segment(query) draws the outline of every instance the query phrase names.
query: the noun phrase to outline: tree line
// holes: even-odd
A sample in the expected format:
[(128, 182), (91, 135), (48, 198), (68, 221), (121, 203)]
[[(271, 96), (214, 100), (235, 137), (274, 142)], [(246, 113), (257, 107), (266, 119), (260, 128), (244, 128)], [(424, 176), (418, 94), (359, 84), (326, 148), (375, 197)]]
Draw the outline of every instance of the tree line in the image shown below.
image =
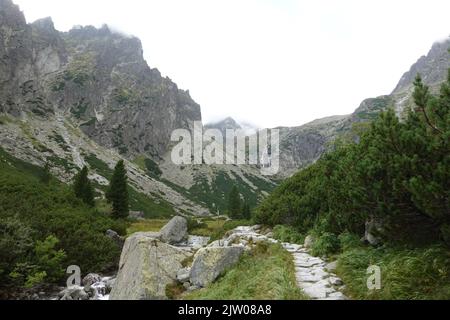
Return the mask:
[(316, 234), (331, 233), (337, 235), (347, 232), (362, 236), (368, 223), (374, 224), (379, 237), (390, 243), (404, 243), (420, 245), (425, 243), (444, 242), (450, 245), (450, 69), (448, 79), (442, 85), (438, 94), (432, 94), (419, 75), (414, 82), (414, 107), (407, 111), (406, 119), (400, 121), (393, 109), (382, 112), (374, 122), (360, 127), (358, 134), (349, 139), (340, 139), (331, 151), (326, 154), (316, 163), (282, 183), (256, 210), (255, 218), (257, 222), (271, 225), (284, 224), (294, 225), (299, 232), (305, 233), (315, 230)]
[[(127, 173), (123, 159), (116, 164), (106, 195), (106, 199), (112, 206), (112, 217), (118, 219), (127, 218), (129, 214), (129, 198), (127, 182)], [(73, 188), (75, 196), (91, 207), (95, 207), (94, 192), (91, 181), (89, 179), (89, 170), (86, 166), (74, 177)]]

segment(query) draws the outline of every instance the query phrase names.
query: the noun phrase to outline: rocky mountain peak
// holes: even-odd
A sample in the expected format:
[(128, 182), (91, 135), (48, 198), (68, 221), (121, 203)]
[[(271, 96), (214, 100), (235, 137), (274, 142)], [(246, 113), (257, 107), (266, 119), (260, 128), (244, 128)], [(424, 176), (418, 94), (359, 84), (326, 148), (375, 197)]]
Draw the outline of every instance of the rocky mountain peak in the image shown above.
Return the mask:
[(12, 27), (16, 26), (22, 26), (26, 25), (26, 20), (24, 14), (20, 10), (19, 6), (14, 4), (11, 0), (0, 0), (0, 25), (7, 25)]
[(434, 43), (431, 49), (427, 55), (422, 57), (411, 67), (409, 71), (404, 74), (392, 94), (399, 94), (409, 89), (412, 85), (417, 74), (421, 74), (422, 77), (425, 84), (432, 86), (445, 80), (445, 77), (447, 73), (447, 69), (450, 68), (449, 50), (450, 46), (450, 36), (446, 40)]
[(51, 32), (56, 32), (53, 21), (51, 17), (47, 17), (45, 18), (39, 19), (32, 23), (31, 26), (34, 28), (44, 31)]
[(220, 130), (223, 134), (225, 134), (227, 129), (231, 129), (236, 130), (242, 129), (241, 125), (235, 120), (230, 117), (228, 117), (224, 119), (223, 120), (205, 125), (205, 129), (216, 129)]

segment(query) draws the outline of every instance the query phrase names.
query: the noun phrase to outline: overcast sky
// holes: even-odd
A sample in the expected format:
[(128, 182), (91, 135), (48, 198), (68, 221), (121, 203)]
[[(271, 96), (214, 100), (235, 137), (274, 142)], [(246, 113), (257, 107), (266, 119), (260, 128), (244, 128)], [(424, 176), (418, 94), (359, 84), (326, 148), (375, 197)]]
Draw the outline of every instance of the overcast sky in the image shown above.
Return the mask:
[(434, 41), (450, 36), (450, 1), (446, 0), (302, 0), (73, 0), (14, 0), (24, 11), (29, 22), (51, 15), (57, 29), (65, 31), (76, 25), (90, 25), (101, 26), (104, 22), (125, 33), (139, 37), (143, 43), (145, 57), (150, 66), (158, 68), (164, 76), (168, 76), (183, 89), (189, 89), (192, 97), (202, 106), (203, 120), (207, 122), (230, 116), (242, 121), (248, 121), (262, 127), (295, 126), (326, 116), (352, 113), (363, 99), (390, 93), (402, 75), (422, 55), (426, 54)]

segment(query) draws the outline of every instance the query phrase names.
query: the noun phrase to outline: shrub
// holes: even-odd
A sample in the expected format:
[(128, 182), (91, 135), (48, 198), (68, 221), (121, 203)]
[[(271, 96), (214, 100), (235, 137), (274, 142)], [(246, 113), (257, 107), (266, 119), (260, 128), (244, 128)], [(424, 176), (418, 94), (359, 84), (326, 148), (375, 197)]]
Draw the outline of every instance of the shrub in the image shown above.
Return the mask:
[(340, 247), (340, 242), (336, 235), (331, 233), (322, 233), (324, 234), (320, 235), (314, 243), (311, 249), (311, 254), (315, 256), (325, 256), (336, 253), (339, 251)]
[[(125, 221), (114, 221), (107, 216), (98, 212), (95, 208), (91, 208), (75, 197), (70, 187), (54, 179), (47, 184), (42, 182), (40, 178), (43, 169), (26, 163), (0, 152), (0, 287), (12, 286), (14, 287), (31, 286), (43, 281), (47, 283), (59, 283), (64, 275), (63, 270), (68, 265), (79, 265), (83, 273), (96, 272), (105, 272), (115, 267), (120, 256), (120, 250), (116, 244), (104, 234), (109, 229), (113, 229), (124, 235), (126, 227)], [(6, 157), (9, 161), (3, 161), (2, 157)]]
[(361, 244), (360, 237), (354, 234), (353, 234), (346, 232), (342, 234), (341, 234), (338, 238), (340, 242), (340, 247), (341, 247), (343, 251), (347, 251), (347, 250), (359, 247)]
[(305, 239), (305, 236), (297, 231), (294, 227), (282, 225), (276, 225), (273, 230), (274, 238), (280, 241), (298, 244), (303, 244)]
[(207, 224), (195, 218), (188, 217), (187, 219), (188, 231), (189, 232), (194, 231), (192, 230), (203, 228), (207, 228)]

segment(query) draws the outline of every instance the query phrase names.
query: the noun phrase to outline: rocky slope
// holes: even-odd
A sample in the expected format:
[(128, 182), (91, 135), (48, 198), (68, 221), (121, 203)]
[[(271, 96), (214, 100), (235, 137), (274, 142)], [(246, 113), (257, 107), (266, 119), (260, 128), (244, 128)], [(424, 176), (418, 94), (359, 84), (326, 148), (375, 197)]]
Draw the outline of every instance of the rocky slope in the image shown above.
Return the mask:
[(172, 213), (203, 215), (225, 209), (227, 195), (233, 184), (238, 184), (244, 197), (248, 197), (253, 205), (274, 187), (274, 183), (261, 175), (255, 167), (238, 167), (174, 166), (170, 158), (171, 148), (170, 136), (174, 129), (189, 129), (192, 133), (194, 121), (201, 121), (201, 107), (191, 99), (188, 91), (181, 90), (170, 79), (162, 77), (159, 71), (149, 67), (143, 57), (142, 46), (139, 39), (114, 33), (106, 25), (99, 29), (92, 27), (77, 27), (65, 33), (55, 30), (52, 20), (48, 18), (28, 24), (19, 8), (9, 0), (0, 0), (0, 138), (2, 148), (20, 159), (42, 166), (47, 162), (51, 163), (53, 173), (68, 182), (79, 167), (88, 165), (96, 182), (98, 191), (103, 193), (114, 164), (120, 159), (125, 159), (129, 169), (130, 183), (136, 191), (131, 209), (143, 211), (152, 216)]
[(355, 123), (366, 122), (373, 120), (379, 112), (388, 108), (394, 108), (400, 118), (413, 104), (412, 96), (414, 79), (419, 72), (425, 83), (435, 90), (447, 78), (447, 71), (450, 67), (450, 56), (448, 50), (450, 46), (450, 37), (444, 41), (435, 43), (428, 54), (422, 57), (403, 75), (394, 91), (388, 95), (367, 99), (363, 101), (353, 114), (346, 116), (336, 116), (318, 120), (296, 128), (281, 128), (280, 139), (281, 143), (280, 150), (281, 155), (280, 164), (282, 169), (280, 173), (282, 177), (287, 177), (304, 167), (316, 161), (327, 149), (335, 138), (350, 132)]

